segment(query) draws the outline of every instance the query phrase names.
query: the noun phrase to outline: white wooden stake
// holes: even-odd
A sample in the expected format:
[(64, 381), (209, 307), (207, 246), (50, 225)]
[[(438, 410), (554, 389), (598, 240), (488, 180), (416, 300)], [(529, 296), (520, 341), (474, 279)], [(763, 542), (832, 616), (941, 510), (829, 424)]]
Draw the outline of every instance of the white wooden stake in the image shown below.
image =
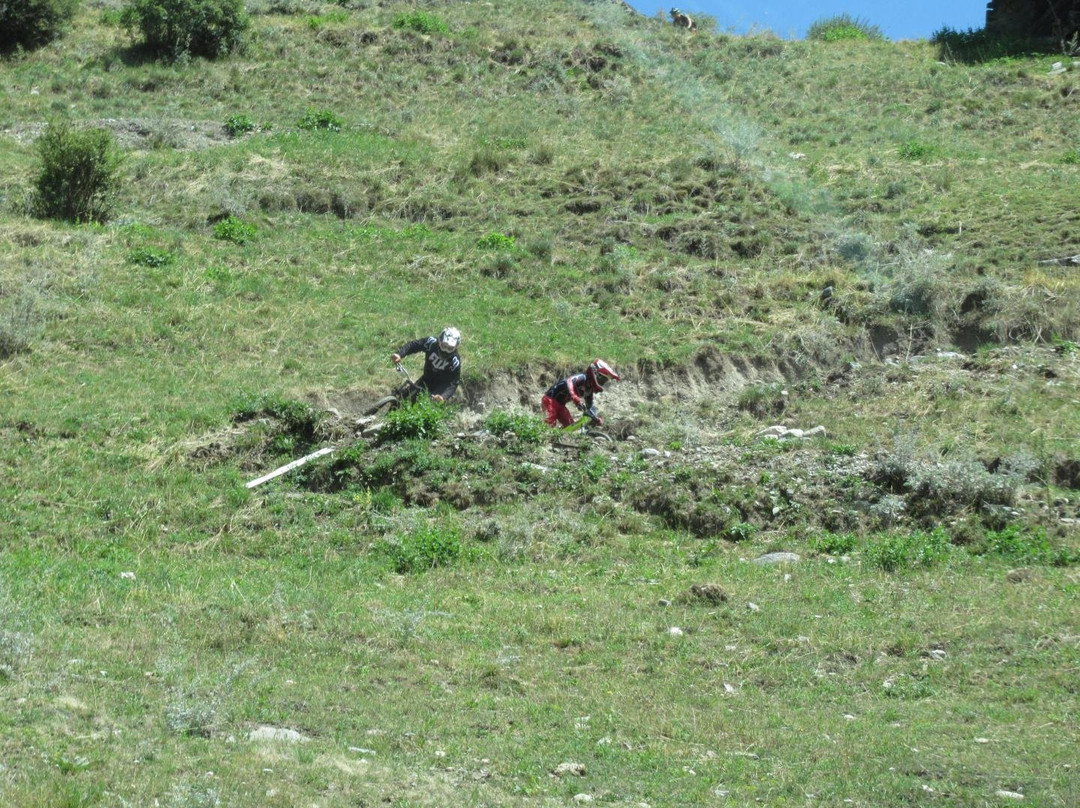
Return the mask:
[(262, 484), (286, 473), (305, 464), (311, 460), (325, 455), (334, 451), (340, 447), (332, 446), (330, 447), (325, 447), (315, 452), (293, 461), (265, 475), (247, 483), (245, 488), (252, 489)]

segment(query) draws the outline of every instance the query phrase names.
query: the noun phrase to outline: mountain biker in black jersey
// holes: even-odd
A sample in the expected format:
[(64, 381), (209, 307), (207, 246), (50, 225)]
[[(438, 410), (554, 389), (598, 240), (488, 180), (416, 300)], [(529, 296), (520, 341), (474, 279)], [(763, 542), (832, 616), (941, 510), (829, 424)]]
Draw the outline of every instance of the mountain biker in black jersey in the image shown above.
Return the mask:
[(439, 335), (420, 338), (404, 344), (390, 357), (395, 365), (400, 364), (403, 358), (416, 353), (424, 353), (425, 359), (423, 374), (414, 384), (410, 397), (413, 401), (423, 392), (427, 393), (434, 402), (447, 402), (456, 392), (460, 381), (461, 359), (458, 350), (461, 339), (460, 331), (453, 327), (445, 327)]

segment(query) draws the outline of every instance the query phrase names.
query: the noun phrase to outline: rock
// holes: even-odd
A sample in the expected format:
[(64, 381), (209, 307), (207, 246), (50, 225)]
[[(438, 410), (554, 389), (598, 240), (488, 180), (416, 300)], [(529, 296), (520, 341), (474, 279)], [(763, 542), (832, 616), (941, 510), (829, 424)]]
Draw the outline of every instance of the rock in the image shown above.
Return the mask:
[(563, 777), (568, 775), (575, 776), (585, 776), (587, 772), (586, 767), (582, 764), (574, 762), (565, 762), (558, 765), (553, 772), (555, 776)]
[(574, 795), (573, 800), (577, 803), (588, 803), (592, 802), (594, 798), (590, 795), (585, 793), (581, 793)]
[(804, 438), (819, 437), (826, 437), (826, 428), (822, 425), (818, 425), (809, 430), (804, 433)]
[(650, 459), (658, 457), (662, 454), (660, 451), (654, 448), (645, 448), (640, 451), (640, 456), (644, 459)]
[(308, 742), (309, 738), (294, 730), (267, 726), (262, 726), (248, 734), (248, 741), (279, 741), (293, 743), (301, 743)]
[(1016, 800), (1023, 800), (1024, 796), (1022, 793), (1001, 789), (995, 792), (995, 794), (998, 798)]
[(788, 432), (788, 428), (782, 425), (773, 425), (760, 430), (757, 434), (758, 437), (778, 437), (783, 435)]
[(765, 565), (785, 563), (795, 563), (801, 561), (801, 556), (795, 553), (789, 552), (776, 552), (763, 555), (752, 560), (754, 564)]
[(680, 637), (684, 635), (684, 631), (680, 628), (676, 626), (672, 626), (668, 630), (669, 635), (677, 637)]

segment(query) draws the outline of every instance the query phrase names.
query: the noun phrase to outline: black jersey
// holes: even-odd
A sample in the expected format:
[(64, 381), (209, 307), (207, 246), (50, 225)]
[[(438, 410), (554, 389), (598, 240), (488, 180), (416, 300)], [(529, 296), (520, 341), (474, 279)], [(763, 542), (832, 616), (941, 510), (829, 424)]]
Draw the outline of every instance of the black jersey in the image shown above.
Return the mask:
[(461, 360), (457, 351), (451, 354), (446, 354), (439, 349), (439, 341), (435, 336), (410, 341), (395, 352), (402, 358), (422, 351), (425, 355), (424, 372), (416, 384), (427, 390), (430, 395), (440, 395), (447, 400), (456, 392), (460, 379)]

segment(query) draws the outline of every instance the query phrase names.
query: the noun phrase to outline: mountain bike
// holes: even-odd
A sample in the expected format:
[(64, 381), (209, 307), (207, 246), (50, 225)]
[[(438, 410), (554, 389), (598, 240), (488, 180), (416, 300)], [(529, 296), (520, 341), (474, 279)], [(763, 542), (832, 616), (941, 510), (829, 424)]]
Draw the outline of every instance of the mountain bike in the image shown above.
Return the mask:
[(363, 416), (375, 416), (382, 415), (398, 407), (402, 402), (415, 398), (419, 389), (402, 363), (397, 363), (394, 370), (405, 377), (405, 381), (401, 384), (391, 393), (379, 399), (363, 412)]
[[(566, 448), (583, 449), (594, 443), (604, 445), (613, 443), (613, 438), (599, 428), (601, 421), (595, 406), (584, 411), (577, 420), (560, 430), (560, 435), (555, 442), (556, 446)], [(587, 440), (578, 440), (573, 437), (566, 439), (561, 436), (565, 435), (574, 436), (581, 436)]]

